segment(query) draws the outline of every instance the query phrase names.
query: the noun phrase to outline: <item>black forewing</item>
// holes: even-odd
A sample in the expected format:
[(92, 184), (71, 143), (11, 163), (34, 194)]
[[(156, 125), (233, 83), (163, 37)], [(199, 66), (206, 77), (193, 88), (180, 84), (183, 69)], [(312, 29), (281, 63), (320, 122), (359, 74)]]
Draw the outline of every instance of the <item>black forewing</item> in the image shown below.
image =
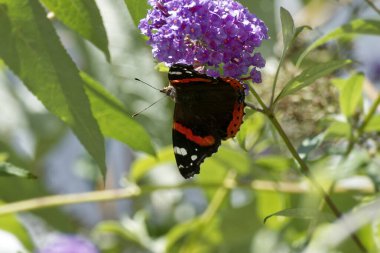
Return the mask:
[(197, 72), (190, 66), (179, 64), (171, 66), (169, 73), (169, 78), (171, 85), (175, 87), (175, 98), (174, 121), (191, 130), (193, 134), (202, 137), (213, 136), (215, 140), (213, 144), (206, 146), (199, 145), (196, 141), (189, 139), (184, 135), (174, 129), (173, 132), (173, 146), (175, 153), (176, 161), (181, 174), (187, 178), (199, 173), (200, 165), (206, 157), (210, 156), (217, 151), (222, 141), (227, 135), (227, 128), (232, 119), (232, 114), (235, 102), (238, 98), (238, 95), (230, 84), (219, 78), (214, 78)]
[(192, 129), (193, 133), (200, 136), (206, 136), (211, 135), (219, 139), (224, 139), (226, 136), (226, 131), (228, 126), (232, 119), (232, 113), (237, 96), (233, 88), (227, 83), (218, 79), (213, 79), (212, 82), (186, 83), (176, 86), (176, 102), (174, 112), (174, 117), (175, 121), (180, 123), (185, 126)]

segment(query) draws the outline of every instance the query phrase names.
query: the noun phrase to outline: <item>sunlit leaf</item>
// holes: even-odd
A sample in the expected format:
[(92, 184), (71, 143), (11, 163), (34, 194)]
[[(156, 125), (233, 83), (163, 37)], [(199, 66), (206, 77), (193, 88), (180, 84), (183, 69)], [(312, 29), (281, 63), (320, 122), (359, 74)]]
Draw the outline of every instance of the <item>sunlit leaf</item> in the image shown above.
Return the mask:
[(31, 178), (35, 179), (37, 177), (30, 172), (26, 170), (15, 166), (9, 163), (3, 162), (1, 162), (0, 165), (0, 177), (10, 177), (8, 176), (14, 177), (27, 178)]
[(120, 101), (119, 101), (109, 93), (97, 82), (82, 71), (81, 76), (85, 83), (85, 90), (89, 98), (94, 116), (97, 120), (101, 130), (104, 135), (115, 139), (125, 143), (132, 148), (138, 150), (146, 152), (152, 155), (155, 154), (149, 135), (142, 126), (135, 121), (131, 119), (131, 117), (126, 111)]
[(364, 130), (364, 131), (369, 132), (376, 131), (380, 131), (380, 115), (376, 115), (374, 116), (373, 116), (366, 126)]
[(352, 21), (349, 23), (344, 25), (325, 35), (318, 39), (314, 42), (302, 53), (297, 61), (297, 65), (299, 66), (304, 58), (309, 52), (318, 47), (331, 40), (354, 35), (359, 34), (376, 35), (380, 35), (380, 20), (372, 20), (358, 19)]
[(362, 90), (364, 79), (364, 75), (361, 73), (352, 75), (349, 79), (336, 79), (332, 82), (339, 88), (340, 92), (339, 100), (341, 109), (344, 115), (348, 117), (352, 116), (356, 111), (359, 105), (362, 100)]
[(333, 121), (330, 125), (326, 131), (326, 137), (344, 137), (348, 138), (350, 136), (351, 128), (350, 124), (346, 122), (338, 121)]
[(293, 39), (296, 30), (295, 28), (293, 19), (291, 15), (285, 8), (281, 7), (280, 10), (280, 15), (282, 28), (283, 40), (284, 48), (284, 52), (286, 52), (289, 48)]
[(289, 158), (284, 156), (274, 155), (266, 155), (264, 156), (260, 156), (256, 158), (253, 162), (255, 165), (264, 169), (269, 170), (282, 171), (286, 170), (290, 168), (292, 163), (292, 159)]
[[(282, 194), (278, 192), (273, 192), (259, 191), (261, 192), (257, 192), (257, 204), (258, 216), (263, 220), (270, 214), (278, 210), (284, 209), (287, 197), (285, 194)], [(281, 220), (274, 220), (274, 221), (267, 224), (267, 225), (272, 227), (273, 228), (277, 228), (281, 227), (284, 223), (284, 220), (279, 219)]]
[(53, 12), (55, 17), (61, 21), (66, 25), (73, 30), (77, 32), (82, 36), (91, 42), (97, 47), (105, 54), (108, 61), (110, 60), (110, 54), (108, 48), (108, 44), (107, 35), (103, 23), (102, 18), (94, 0), (77, 0), (73, 1), (69, 0), (40, 0), (46, 6), (49, 11)]
[(84, 90), (82, 81), (75, 65), (61, 44), (51, 24), (46, 18), (46, 14), (38, 1), (18, 0), (0, 0), (0, 56), (10, 68), (24, 83), (28, 88), (45, 106), (51, 112), (68, 124), (72, 129), (83, 145), (100, 166), (101, 170), (105, 175), (105, 155), (104, 140), (96, 121), (92, 115), (89, 102)]
[(330, 221), (334, 220), (334, 216), (328, 213), (323, 213), (318, 210), (314, 208), (313, 209), (309, 208), (288, 208), (290, 209), (285, 209), (267, 216), (264, 220), (264, 224), (269, 218), (277, 216), (282, 217), (294, 218), (303, 219), (321, 219)]
[(332, 73), (336, 70), (341, 68), (351, 63), (351, 60), (339, 60), (335, 61), (331, 61), (326, 63), (321, 64), (317, 64), (306, 69), (302, 71), (302, 73), (291, 79), (285, 86), (276, 99), (276, 102), (286, 96), (293, 94), (299, 90), (310, 85), (318, 79)]
[(143, 0), (124, 0), (127, 6), (129, 12), (132, 18), (135, 25), (138, 26), (138, 23), (139, 25), (141, 19), (145, 17), (149, 8), (147, 1)]
[(172, 250), (181, 239), (190, 233), (192, 233), (201, 226), (201, 222), (199, 218), (197, 218), (181, 223), (180, 223), (173, 227), (169, 232), (166, 237), (167, 242), (166, 247), (166, 252), (173, 252)]
[[(27, 231), (24, 226), (20, 222), (15, 214), (10, 214), (8, 215), (0, 216), (0, 229), (9, 232), (17, 237), (23, 244), (23, 246), (30, 250), (33, 250), (33, 244), (31, 239)], [(4, 204), (0, 200), (0, 205)]]

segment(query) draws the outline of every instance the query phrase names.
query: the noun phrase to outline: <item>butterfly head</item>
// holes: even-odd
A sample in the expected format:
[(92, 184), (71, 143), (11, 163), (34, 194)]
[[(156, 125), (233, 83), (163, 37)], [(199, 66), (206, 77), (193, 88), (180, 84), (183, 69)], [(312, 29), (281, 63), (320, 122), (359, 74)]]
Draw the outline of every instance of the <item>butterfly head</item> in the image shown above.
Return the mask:
[(176, 101), (176, 91), (175, 87), (174, 87), (170, 85), (166, 87), (165, 87), (159, 91), (165, 94), (171, 98), (175, 103)]

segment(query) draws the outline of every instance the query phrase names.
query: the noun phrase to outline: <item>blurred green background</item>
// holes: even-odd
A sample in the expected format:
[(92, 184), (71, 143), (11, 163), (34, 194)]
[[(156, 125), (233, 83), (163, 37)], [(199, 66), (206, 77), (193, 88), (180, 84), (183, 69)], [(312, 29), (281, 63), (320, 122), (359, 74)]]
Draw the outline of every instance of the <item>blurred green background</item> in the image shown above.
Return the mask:
[[(119, 189), (137, 186), (142, 190), (138, 197), (106, 202), (85, 203), (39, 209), (25, 213), (0, 216), (0, 229), (12, 233), (25, 248), (25, 252), (34, 252), (45, 245), (52, 234), (75, 234), (84, 236), (102, 252), (253, 252), (257, 253), (310, 252), (308, 247), (335, 219), (319, 195), (299, 172), (298, 166), (291, 158), (287, 149), (270, 123), (262, 114), (248, 111), (243, 125), (236, 139), (225, 141), (220, 150), (202, 165), (201, 174), (188, 181), (183, 180), (177, 171), (171, 146), (171, 133), (173, 101), (166, 98), (133, 119), (149, 133), (156, 155), (146, 154), (150, 147), (136, 148), (110, 138), (105, 141), (107, 171), (105, 189)], [(312, 28), (303, 32), (292, 44), (279, 76), (279, 88), (306, 67), (339, 59), (354, 59), (354, 64), (318, 79), (310, 86), (282, 100), (278, 105), (276, 113), (286, 132), (322, 185), (329, 190), (333, 200), (343, 213), (348, 212), (376, 200), (380, 184), (379, 117), (378, 112), (369, 128), (361, 134), (350, 152), (345, 153), (355, 129), (363, 120), (373, 102), (377, 99), (380, 80), (380, 34), (343, 37), (320, 46), (311, 52), (300, 67), (295, 66), (297, 58), (311, 42), (338, 27), (355, 19), (379, 19), (379, 14), (364, 0), (335, 1), (313, 0), (302, 1), (240, 0), (243, 4), (264, 21), (269, 28), (270, 40), (264, 42), (259, 50), (265, 56), (267, 63), (263, 71), (263, 83), (254, 87), (267, 102), (283, 46), (279, 11), (281, 6), (290, 11), (297, 27), (306, 25)], [(17, 73), (10, 71), (5, 59), (0, 65), (0, 162), (6, 162), (30, 172), (39, 178), (0, 177), (0, 198), (3, 204), (55, 194), (78, 193), (104, 189), (98, 164), (85, 150), (67, 125), (46, 110), (44, 106), (24, 85)], [(62, 44), (78, 69), (86, 73), (120, 101), (128, 117), (159, 99), (163, 95), (133, 79), (138, 78), (158, 88), (168, 85), (167, 74), (159, 71), (149, 49), (133, 20), (147, 12), (144, 0), (96, 1), (107, 36), (110, 59), (98, 47), (104, 43), (99, 26), (99, 37), (87, 40), (70, 26), (63, 13), (56, 11), (54, 16), (48, 16), (49, 10), (56, 7), (53, 1), (40, 1)], [(355, 229), (369, 252), (380, 252), (380, 216)], [(358, 73), (363, 73), (357, 94), (360, 100), (355, 103), (351, 114), (345, 113), (345, 101), (353, 101), (343, 96), (344, 84)], [(345, 240), (336, 247), (314, 252), (360, 252), (349, 236), (345, 235)], [(0, 21), (6, 18), (6, 8), (0, 11)], [(225, 182), (226, 178), (235, 182), (231, 187)], [(1, 0), (0, 7), (6, 6), (9, 1)], [(379, 7), (380, 1), (372, 1)], [(255, 102), (251, 96), (247, 100)]]

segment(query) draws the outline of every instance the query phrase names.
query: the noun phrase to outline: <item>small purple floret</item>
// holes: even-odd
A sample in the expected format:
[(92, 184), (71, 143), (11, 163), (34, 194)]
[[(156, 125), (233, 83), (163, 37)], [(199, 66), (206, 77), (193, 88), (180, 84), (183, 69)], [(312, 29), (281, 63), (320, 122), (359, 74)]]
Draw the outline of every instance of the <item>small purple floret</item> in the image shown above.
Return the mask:
[(148, 37), (148, 44), (152, 46), (153, 55), (158, 61), (163, 62), (170, 66), (175, 63), (182, 63), (197, 66), (206, 66), (206, 73), (215, 76), (227, 76), (235, 78), (250, 76), (254, 82), (262, 81), (258, 68), (265, 67), (265, 59), (254, 50), (261, 45), (262, 40), (268, 39), (268, 30), (264, 22), (251, 13), (239, 3), (233, 0), (147, 0), (153, 9), (148, 11), (147, 17), (141, 20), (139, 27), (142, 33)]
[(36, 252), (38, 253), (99, 253), (98, 249), (91, 242), (84, 238), (80, 236), (72, 235), (59, 235), (52, 237), (45, 246), (41, 249)]

